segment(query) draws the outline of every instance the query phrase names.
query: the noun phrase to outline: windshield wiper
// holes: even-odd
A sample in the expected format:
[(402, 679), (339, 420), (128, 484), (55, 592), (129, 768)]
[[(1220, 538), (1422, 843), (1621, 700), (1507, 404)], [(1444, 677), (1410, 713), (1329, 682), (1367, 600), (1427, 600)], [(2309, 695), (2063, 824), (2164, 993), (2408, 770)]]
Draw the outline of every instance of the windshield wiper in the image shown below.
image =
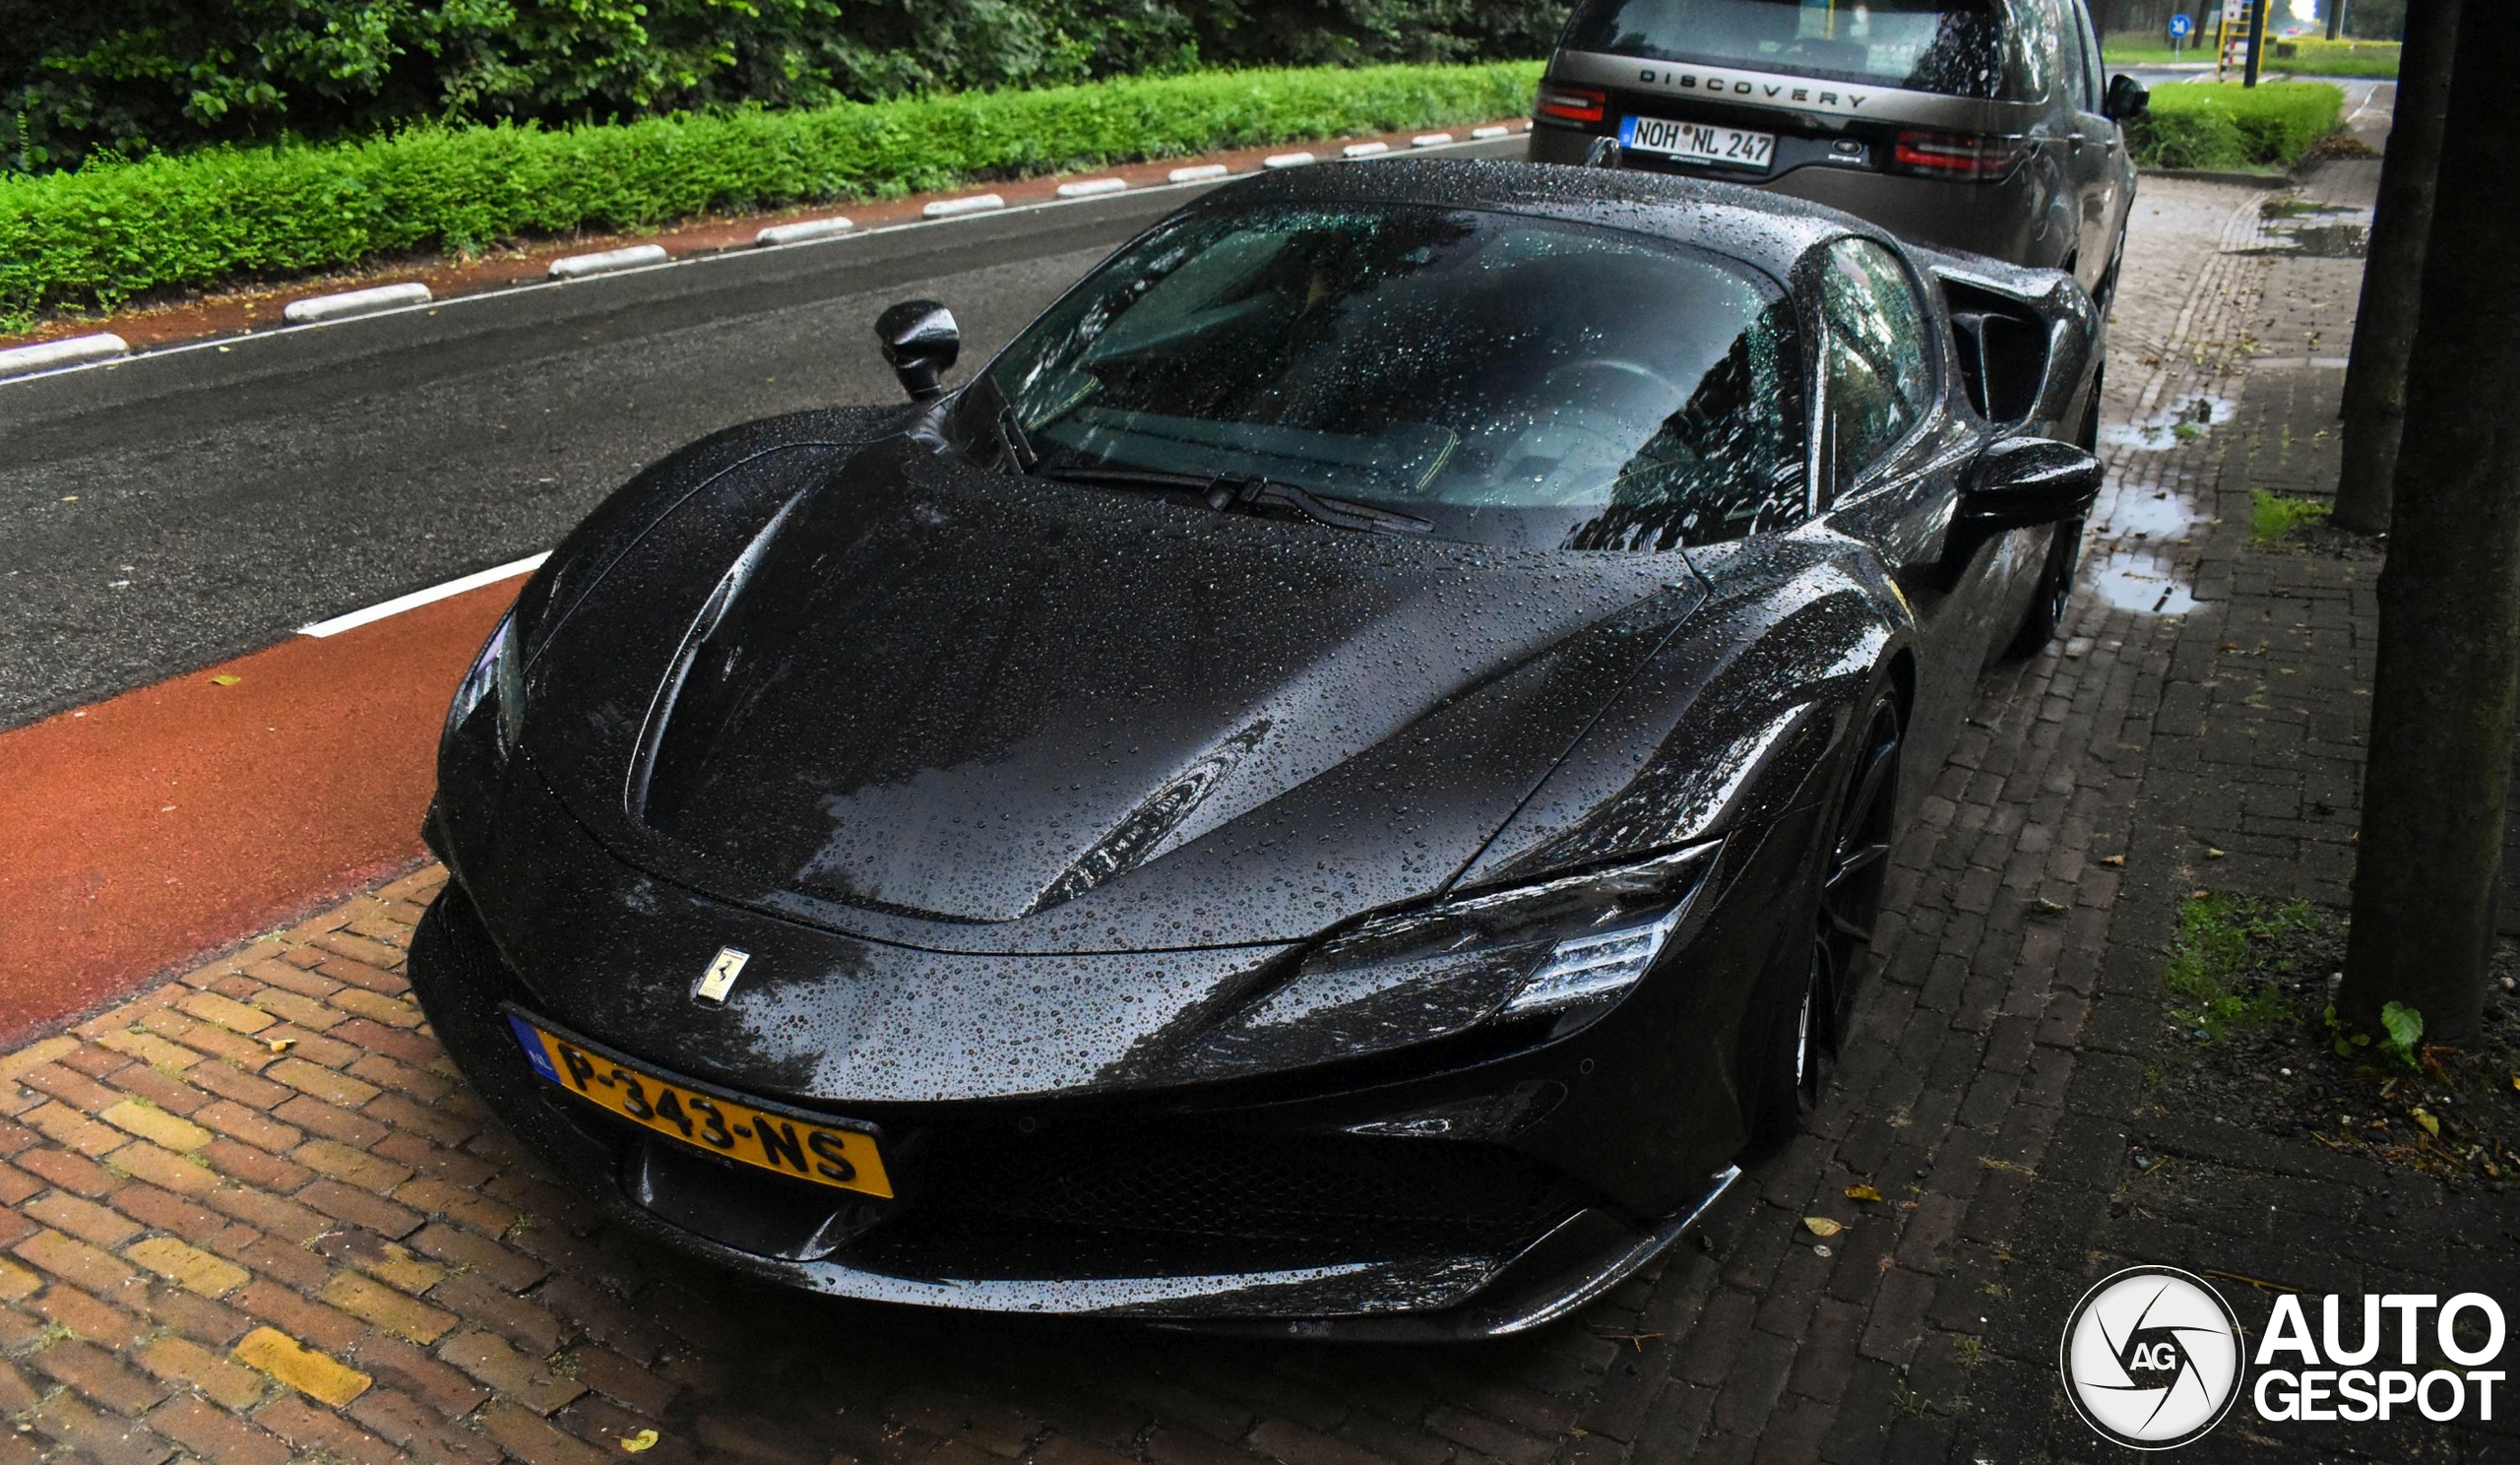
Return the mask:
[(1269, 508), (1284, 508), (1328, 527), (1374, 533), (1425, 534), (1434, 528), (1430, 521), (1350, 499), (1326, 495), (1265, 478), (1228, 475), (1213, 477), (1152, 470), (1061, 466), (1044, 470), (1048, 477), (1098, 484), (1186, 489), (1202, 493), (1211, 509), (1256, 513)]
[(1015, 409), (1010, 405), (1001, 408), (994, 422), (1002, 445), (1002, 458), (1021, 473), (1029, 475), (1038, 471), (1040, 459), (1021, 424)]
[(1425, 534), (1433, 529), (1430, 521), (1354, 500), (1326, 495), (1265, 478), (1241, 478), (1221, 476), (1208, 489), (1207, 497), (1211, 507), (1224, 511), (1239, 505), (1247, 512), (1257, 512), (1265, 507), (1287, 507), (1316, 522), (1332, 527), (1375, 533)]

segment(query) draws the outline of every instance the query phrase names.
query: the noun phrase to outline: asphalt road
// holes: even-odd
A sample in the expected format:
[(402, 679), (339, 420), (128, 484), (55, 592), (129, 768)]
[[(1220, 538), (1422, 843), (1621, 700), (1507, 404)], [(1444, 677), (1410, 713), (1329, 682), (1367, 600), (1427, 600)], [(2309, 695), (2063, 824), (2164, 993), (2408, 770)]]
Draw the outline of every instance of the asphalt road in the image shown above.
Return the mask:
[[(1048, 208), (889, 230), (802, 248), (710, 257), (675, 267), (445, 303), (434, 309), (148, 355), (99, 369), (0, 383), (0, 728), (9, 728), (278, 641), (297, 626), (543, 549), (640, 466), (708, 431), (752, 417), (822, 404), (895, 400), (900, 389), (875, 352), (870, 322), (886, 303), (918, 295), (949, 302), (964, 328), (966, 365), (982, 360), (1102, 254), (1198, 190), (1163, 188)], [(1451, 151), (1510, 155), (1521, 138)]]
[(0, 728), (14, 726), (268, 643), (303, 624), (545, 548), (638, 467), (704, 433), (747, 418), (825, 403), (892, 400), (900, 390), (876, 354), (869, 325), (885, 303), (919, 294), (949, 301), (965, 328), (966, 361), (979, 361), (1112, 246), (1189, 196), (1172, 189), (962, 222), (456, 302), (438, 309), (143, 357), (113, 367), (0, 385)]

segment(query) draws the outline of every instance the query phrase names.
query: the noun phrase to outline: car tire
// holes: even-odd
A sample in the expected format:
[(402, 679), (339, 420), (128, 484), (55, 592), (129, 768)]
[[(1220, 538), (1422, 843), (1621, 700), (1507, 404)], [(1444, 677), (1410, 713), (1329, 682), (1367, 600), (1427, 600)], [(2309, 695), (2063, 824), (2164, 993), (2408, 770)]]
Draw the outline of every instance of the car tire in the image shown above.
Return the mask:
[(2105, 322), (2112, 307), (2119, 281), (2125, 242), (2122, 230), (2111, 253), (2108, 267), (2092, 293), (2095, 306)]
[[(2037, 655), (2052, 642), (2063, 622), (2077, 570), (2085, 521), (2078, 517), (2055, 526), (2031, 604), (2002, 659), (2010, 661), (2026, 660)], [(2073, 441), (2087, 451), (2097, 451), (2105, 372), (2095, 373), (2084, 419)]]
[(1753, 1149), (1770, 1151), (1799, 1133), (1823, 1095), (1848, 1037), (1858, 996), (1871, 964), (1871, 943), (1883, 904), (1895, 824), (1906, 713), (1895, 686), (1884, 682), (1850, 729), (1854, 739), (1836, 787), (1826, 844), (1808, 881), (1802, 919), (1790, 927), (1771, 968), (1767, 989), (1771, 994), (1750, 1124)]

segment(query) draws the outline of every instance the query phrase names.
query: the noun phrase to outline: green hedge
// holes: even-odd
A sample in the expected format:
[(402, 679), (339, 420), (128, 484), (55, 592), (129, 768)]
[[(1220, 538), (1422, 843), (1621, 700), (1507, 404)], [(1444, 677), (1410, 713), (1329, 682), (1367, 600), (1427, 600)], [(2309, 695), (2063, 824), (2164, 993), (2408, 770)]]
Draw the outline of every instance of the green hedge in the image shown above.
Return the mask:
[(1227, 148), (1487, 120), (1528, 110), (1541, 68), (1539, 62), (1217, 73), (782, 112), (750, 111), (546, 130), (529, 126), (410, 130), (373, 141), (245, 151), (220, 149), (0, 180), (0, 330), (21, 329), (45, 309), (110, 308), (144, 291), (329, 269), (407, 250), (470, 250), (521, 237), (659, 224), (714, 212), (868, 198)]
[(2264, 83), (2252, 90), (2235, 82), (2169, 84), (2152, 90), (2150, 115), (2130, 128), (2134, 159), (2143, 166), (2173, 168), (2229, 168), (2292, 164), (2308, 148), (2337, 129), (2342, 115), (2342, 91), (2322, 83)]
[(2329, 41), (2309, 37), (2270, 45), (2265, 64), (2267, 69), (2309, 76), (2395, 79), (2399, 71), (2401, 46), (2397, 42), (2360, 40)]
[(422, 123), (463, 126), (533, 122), (548, 128), (755, 106), (776, 110), (1243, 68), (1474, 63), (1544, 56), (1564, 21), (1564, 0), (0, 0), (0, 171), (59, 171), (100, 154), (129, 158), (221, 144), (243, 147), (364, 138)]

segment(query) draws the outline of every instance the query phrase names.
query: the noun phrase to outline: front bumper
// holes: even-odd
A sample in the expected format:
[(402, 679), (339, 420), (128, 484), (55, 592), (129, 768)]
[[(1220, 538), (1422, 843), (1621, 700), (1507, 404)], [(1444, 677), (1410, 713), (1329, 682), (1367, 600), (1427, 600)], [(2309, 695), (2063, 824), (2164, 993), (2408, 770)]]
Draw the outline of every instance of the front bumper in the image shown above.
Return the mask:
[(441, 1040), (492, 1109), (571, 1182), (630, 1229), (746, 1274), (830, 1296), (984, 1311), (1089, 1315), (1276, 1335), (1396, 1340), (1484, 1338), (1544, 1325), (1612, 1287), (1673, 1243), (1738, 1175), (1725, 1166), (1665, 1216), (1642, 1218), (1550, 1167), (1499, 1147), (1457, 1140), (1354, 1136), (1279, 1104), (1221, 1114), (1159, 1116), (1110, 1105), (917, 1106), (880, 1114), (905, 1185), (889, 1206), (729, 1168), (569, 1100), (535, 1077), (500, 1017), (502, 1003), (534, 1000), (506, 966), (461, 885), (453, 883), (419, 927), (410, 963), (413, 987)]

